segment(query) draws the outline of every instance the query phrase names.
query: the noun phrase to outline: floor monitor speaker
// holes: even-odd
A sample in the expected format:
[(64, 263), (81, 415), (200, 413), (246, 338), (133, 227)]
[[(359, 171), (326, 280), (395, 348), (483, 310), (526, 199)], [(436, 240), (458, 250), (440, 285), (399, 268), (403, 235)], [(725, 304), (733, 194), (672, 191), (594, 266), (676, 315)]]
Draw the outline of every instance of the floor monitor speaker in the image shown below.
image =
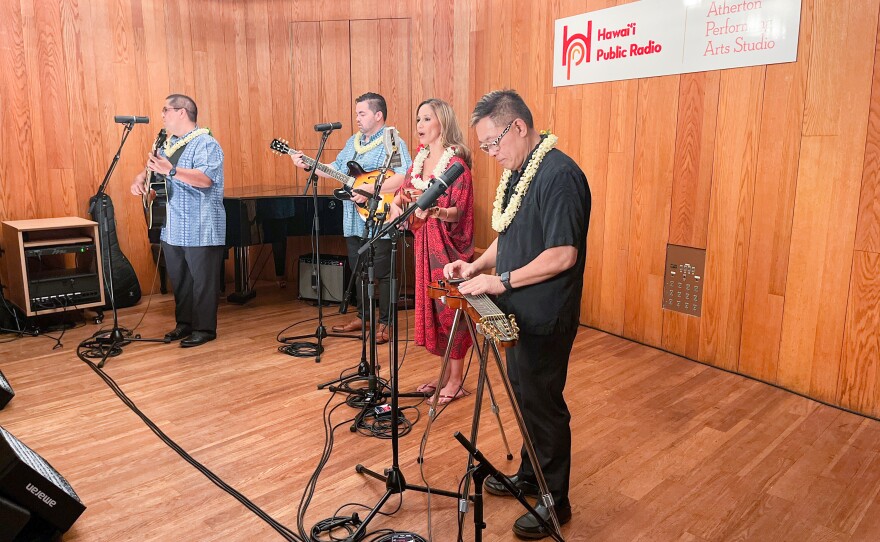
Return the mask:
[(0, 411), (5, 407), (15, 394), (11, 386), (1, 371), (0, 372)]
[[(86, 508), (66, 479), (38, 454), (2, 427), (0, 427), (0, 496), (13, 503), (19, 508), (27, 510), (31, 517), (24, 530), (33, 533), (43, 533), (37, 539), (52, 539), (53, 534), (67, 532)], [(15, 509), (10, 514), (15, 515)]]

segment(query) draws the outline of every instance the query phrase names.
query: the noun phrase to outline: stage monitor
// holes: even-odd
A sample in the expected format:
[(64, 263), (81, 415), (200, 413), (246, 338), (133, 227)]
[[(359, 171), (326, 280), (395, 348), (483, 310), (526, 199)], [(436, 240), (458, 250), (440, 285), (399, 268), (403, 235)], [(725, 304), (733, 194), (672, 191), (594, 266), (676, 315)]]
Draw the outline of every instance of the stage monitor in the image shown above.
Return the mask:
[(59, 532), (66, 532), (85, 510), (85, 506), (69, 484), (48, 462), (0, 426), (0, 495), (29, 511), (33, 521), (46, 522)]

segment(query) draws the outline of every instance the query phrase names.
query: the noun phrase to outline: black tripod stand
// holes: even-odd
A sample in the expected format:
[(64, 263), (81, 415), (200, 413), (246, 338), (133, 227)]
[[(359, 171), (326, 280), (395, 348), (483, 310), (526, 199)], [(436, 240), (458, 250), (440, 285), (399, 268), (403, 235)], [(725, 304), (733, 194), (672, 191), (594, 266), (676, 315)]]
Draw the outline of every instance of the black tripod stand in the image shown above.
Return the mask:
[[(369, 524), (392, 495), (402, 494), (406, 489), (455, 498), (459, 499), (461, 494), (449, 491), (432, 489), (406, 483), (399, 464), (399, 385), (398, 370), (399, 350), (398, 333), (400, 328), (397, 324), (398, 308), (396, 303), (392, 303), (389, 312), (389, 321), (388, 325), (392, 326), (392, 349), (390, 366), (391, 400), (390, 422), (391, 426), (392, 465), (384, 471), (385, 475), (372, 471), (360, 464), (355, 467), (356, 472), (364, 474), (385, 482), (386, 490), (384, 494), (362, 521), (355, 515), (349, 520), (352, 525), (357, 525), (357, 529), (344, 540), (356, 542), (362, 539)], [(445, 190), (464, 170), (460, 164), (453, 164), (420, 198), (418, 202), (388, 224), (362, 246), (359, 252), (361, 254), (371, 249), (376, 240), (390, 234), (392, 238), (391, 271), (391, 292), (397, 292), (397, 282), (395, 270), (396, 264), (398, 226), (404, 221), (418, 208), (423, 210), (431, 206)]]
[(305, 338), (317, 338), (317, 343), (313, 344), (315, 355), (315, 362), (319, 364), (324, 348), (322, 343), (324, 338), (331, 336), (349, 338), (357, 338), (350, 335), (342, 334), (328, 333), (323, 323), (323, 291), (320, 261), (321, 257), (320, 246), (320, 230), (319, 207), (317, 187), (318, 182), (317, 175), (318, 165), (326, 143), (334, 128), (331, 123), (322, 132), (322, 136), (317, 153), (314, 159), (315, 167), (312, 167), (303, 194), (306, 195), (311, 186), (314, 212), (313, 221), (313, 234), (315, 238), (315, 253), (313, 257), (312, 264), (316, 272), (317, 301), (318, 309), (318, 325), (314, 333), (290, 337), (285, 337), (280, 340), (285, 343)]
[(99, 224), (99, 233), (102, 257), (101, 262), (102, 266), (106, 254), (107, 267), (106, 280), (108, 286), (105, 290), (108, 294), (110, 304), (113, 314), (113, 326), (110, 330), (97, 333), (89, 340), (84, 342), (84, 346), (92, 347), (89, 357), (101, 357), (98, 368), (103, 368), (108, 358), (117, 356), (122, 353), (122, 347), (134, 341), (146, 342), (169, 343), (167, 339), (152, 339), (142, 338), (138, 335), (132, 336), (132, 331), (119, 327), (113, 282), (113, 271), (112, 250), (110, 250), (110, 221), (116, 217), (107, 217), (107, 209), (112, 207), (112, 202), (104, 190), (120, 158), (122, 148), (131, 132), (134, 124), (134, 119), (125, 123), (120, 145), (96, 194), (92, 197), (90, 212)]

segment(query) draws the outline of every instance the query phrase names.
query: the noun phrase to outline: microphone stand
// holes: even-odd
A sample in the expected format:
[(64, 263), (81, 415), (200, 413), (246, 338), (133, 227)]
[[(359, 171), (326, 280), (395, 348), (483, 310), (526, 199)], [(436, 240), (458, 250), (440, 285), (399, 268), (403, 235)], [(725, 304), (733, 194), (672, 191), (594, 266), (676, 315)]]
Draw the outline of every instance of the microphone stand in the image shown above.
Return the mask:
[(304, 338), (317, 338), (317, 343), (315, 347), (315, 362), (320, 363), (324, 348), (322, 344), (324, 338), (331, 336), (350, 338), (354, 337), (343, 334), (328, 334), (323, 322), (323, 289), (321, 277), (320, 226), (319, 213), (317, 168), (326, 143), (334, 128), (332, 126), (322, 132), (322, 137), (315, 158), (315, 166), (311, 168), (303, 195), (306, 195), (311, 187), (314, 213), (313, 220), (313, 229), (315, 237), (315, 251), (312, 262), (313, 268), (316, 272), (318, 315), (318, 324), (315, 333), (282, 338), (283, 342), (292, 341)]
[[(375, 333), (377, 328), (374, 256), (373, 246), (371, 242), (368, 254), (364, 255), (363, 251), (359, 251), (357, 262), (348, 291), (344, 299), (344, 304), (350, 294), (350, 289), (357, 275), (361, 280), (362, 325), (360, 338), (362, 342), (361, 359), (356, 373), (338, 378), (318, 385), (318, 390), (327, 388), (332, 392), (339, 392), (362, 395), (362, 399), (348, 403), (362, 408), (351, 429), (352, 432), (356, 431), (359, 422), (366, 410), (376, 405), (382, 396), (379, 386), (387, 387), (387, 382), (378, 376), (378, 352)], [(382, 210), (381, 218), (377, 219), (381, 188), (390, 167), (391, 155), (389, 155), (374, 186), (374, 190), (367, 201), (368, 213), (360, 239), (363, 247), (368, 239), (374, 236), (383, 223), (386, 210)], [(367, 388), (352, 388), (350, 383), (363, 380), (367, 381)], [(371, 331), (367, 341), (366, 329), (369, 325)], [(369, 298), (369, 305), (364, 304)]]
[[(461, 494), (440, 489), (435, 489), (407, 483), (399, 464), (399, 415), (398, 400), (400, 396), (398, 379), (398, 364), (399, 358), (398, 335), (399, 328), (397, 324), (398, 310), (397, 303), (393, 302), (390, 308), (388, 325), (392, 326), (392, 349), (390, 365), (391, 399), (390, 423), (391, 427), (392, 461), (391, 467), (384, 470), (384, 475), (371, 470), (360, 464), (356, 464), (355, 471), (384, 482), (387, 490), (363, 520), (354, 516), (348, 521), (357, 526), (356, 530), (343, 540), (347, 542), (357, 542), (364, 537), (368, 525), (392, 495), (401, 494), (407, 489), (420, 492), (461, 499)], [(417, 207), (412, 205), (403, 213), (386, 225), (372, 238), (366, 241), (359, 250), (359, 256), (371, 249), (374, 242), (390, 233), (392, 238), (391, 277), (391, 291), (395, 292), (397, 288), (397, 280), (395, 274), (397, 229)], [(432, 201), (421, 202), (426, 207), (432, 204), (443, 193), (438, 191)]]
[(86, 341), (99, 348), (102, 357), (97, 367), (102, 369), (109, 357), (114, 357), (122, 353), (122, 347), (134, 341), (146, 342), (171, 343), (166, 339), (151, 339), (143, 338), (139, 335), (133, 336), (131, 331), (119, 326), (113, 281), (113, 275), (112, 252), (109, 245), (110, 231), (106, 211), (110, 197), (106, 194), (105, 189), (120, 159), (122, 149), (133, 128), (135, 118), (125, 123), (120, 145), (96, 194), (93, 198), (93, 208), (98, 219), (103, 237), (100, 241), (102, 257), (101, 265), (103, 265), (103, 256), (106, 250), (107, 260), (107, 287), (105, 291), (109, 293), (109, 299), (113, 315), (113, 326), (111, 330), (95, 334), (91, 340)]

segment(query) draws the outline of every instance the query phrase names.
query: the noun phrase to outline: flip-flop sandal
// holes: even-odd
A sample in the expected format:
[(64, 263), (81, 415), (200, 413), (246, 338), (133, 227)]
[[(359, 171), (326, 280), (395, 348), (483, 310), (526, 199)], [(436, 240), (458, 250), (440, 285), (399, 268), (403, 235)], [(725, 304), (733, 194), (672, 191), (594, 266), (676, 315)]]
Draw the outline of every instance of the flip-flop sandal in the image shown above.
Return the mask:
[(416, 390), (417, 393), (429, 394), (433, 394), (437, 388), (436, 384), (427, 383), (418, 387)]
[(440, 395), (437, 401), (438, 405), (446, 405), (456, 400), (466, 396), (470, 394), (470, 393), (462, 388), (460, 388), (455, 395)]

